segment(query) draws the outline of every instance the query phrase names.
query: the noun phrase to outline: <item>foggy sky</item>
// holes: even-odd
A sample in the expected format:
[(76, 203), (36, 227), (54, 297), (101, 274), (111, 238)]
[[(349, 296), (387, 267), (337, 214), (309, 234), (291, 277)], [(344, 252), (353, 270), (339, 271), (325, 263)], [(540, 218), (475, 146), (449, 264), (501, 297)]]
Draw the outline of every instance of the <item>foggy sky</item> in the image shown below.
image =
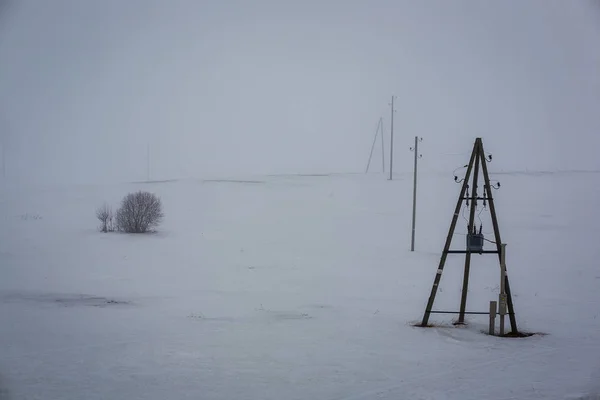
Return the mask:
[(494, 154), (494, 169), (600, 169), (600, 21), (598, 8), (588, 1), (529, 0), (497, 1), (332, 1), (70, 0), (24, 0), (5, 8), (0, 23), (0, 136), (6, 148), (9, 179), (30, 182), (95, 182), (145, 179), (147, 145), (151, 150), (152, 178), (207, 177), (252, 173), (359, 172), (364, 169), (379, 116), (384, 116), (386, 142), (389, 146), (390, 96), (396, 94), (395, 135), (395, 165), (398, 172), (412, 169), (410, 146), (415, 135), (424, 136), (422, 168), (449, 172), (468, 161), (468, 154), (456, 157), (448, 154), (468, 153), (475, 137), (483, 136), (485, 149)]

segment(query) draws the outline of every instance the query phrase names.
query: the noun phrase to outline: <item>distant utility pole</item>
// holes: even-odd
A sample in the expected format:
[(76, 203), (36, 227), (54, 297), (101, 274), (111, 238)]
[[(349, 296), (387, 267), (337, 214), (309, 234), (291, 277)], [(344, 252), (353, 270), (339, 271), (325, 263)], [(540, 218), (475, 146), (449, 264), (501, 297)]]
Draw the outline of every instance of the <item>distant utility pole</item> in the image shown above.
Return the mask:
[(6, 179), (6, 157), (5, 144), (6, 143), (2, 142), (2, 173), (3, 179)]
[(392, 99), (390, 104), (391, 106), (391, 128), (390, 149), (390, 169), (389, 180), (392, 180), (393, 168), (393, 151), (394, 129), (394, 114), (396, 111), (394, 108), (394, 100), (395, 96), (392, 95)]
[(384, 140), (384, 136), (385, 138), (384, 132), (383, 117), (380, 117), (381, 125), (380, 123), (381, 131), (381, 144), (382, 164), (382, 171), (384, 175), (386, 171), (385, 166), (385, 157)]
[(414, 251), (415, 238), (416, 222), (416, 205), (417, 183), (417, 173), (418, 159), (422, 157), (422, 155), (418, 153), (418, 143), (423, 140), (415, 135), (415, 143), (414, 148), (412, 147), (409, 149), (414, 152), (414, 173), (413, 196), (413, 200), (412, 223), (412, 228), (411, 247), (411, 251)]
[(150, 145), (148, 142), (147, 147), (147, 181), (150, 181)]

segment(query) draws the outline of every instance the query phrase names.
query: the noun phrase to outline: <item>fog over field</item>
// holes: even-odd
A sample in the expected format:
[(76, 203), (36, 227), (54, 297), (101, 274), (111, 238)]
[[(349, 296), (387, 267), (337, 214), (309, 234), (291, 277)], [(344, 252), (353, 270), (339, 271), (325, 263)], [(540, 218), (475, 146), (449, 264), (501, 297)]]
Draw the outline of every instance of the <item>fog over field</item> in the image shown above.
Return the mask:
[[(600, 233), (600, 3), (596, 1), (520, 0), (498, 1), (399, 1), (0, 0), (0, 400), (34, 399), (383, 400), (411, 399), (420, 400), (598, 400), (600, 395), (600, 247), (596, 244)], [(484, 236), (483, 251), (497, 251), (498, 244), (507, 244), (506, 263), (520, 338), (506, 338), (488, 334), (488, 306), (501, 295), (498, 254), (472, 254), (468, 290), (463, 290), (464, 254), (449, 254), (432, 311), (429, 326), (420, 326), (453, 216), (458, 219), (450, 250), (465, 251), (470, 208), (465, 201), (455, 214), (462, 181), (475, 139), (482, 137), (502, 239), (493, 234), (490, 198), (482, 199), (483, 178), (468, 187), (474, 227)], [(421, 136), (414, 250), (410, 250), (413, 216), (413, 143)], [(139, 205), (120, 207), (123, 197), (150, 201), (158, 224), (151, 224)], [(97, 218), (96, 210), (114, 211), (117, 229), (105, 228)], [(462, 295), (467, 294), (465, 325), (455, 325)], [(390, 149), (393, 100), (394, 149)], [(130, 210), (128, 224), (122, 224), (123, 210)], [(369, 173), (364, 170), (374, 143)], [(388, 174), (392, 154), (394, 169), (390, 180)]]
[(412, 164), (407, 149), (415, 135), (426, 137), (429, 157), (423, 168), (445, 171), (463, 162), (449, 155), (464, 152), (476, 136), (486, 137), (487, 147), (503, 157), (498, 166), (510, 170), (598, 169), (600, 78), (597, 72), (600, 66), (600, 9), (597, 2), (527, 1), (480, 2), (410, 1), (274, 1), (108, 0), (104, 2), (57, 0), (51, 2), (4, 0), (0, 33), (0, 130), (7, 157), (7, 177), (19, 181), (88, 183), (138, 180), (147, 177), (147, 146), (151, 153), (152, 176), (157, 179), (251, 173), (341, 172), (362, 171), (378, 119), (382, 116), (389, 136), (391, 94), (396, 95), (396, 170), (409, 170)]

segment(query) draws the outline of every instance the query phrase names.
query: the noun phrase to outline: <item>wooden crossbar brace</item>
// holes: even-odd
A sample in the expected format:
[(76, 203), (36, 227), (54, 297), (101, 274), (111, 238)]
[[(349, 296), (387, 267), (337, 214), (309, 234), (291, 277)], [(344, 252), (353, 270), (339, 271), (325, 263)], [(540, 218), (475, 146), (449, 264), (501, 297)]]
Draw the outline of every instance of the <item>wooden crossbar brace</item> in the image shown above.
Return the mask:
[[(461, 312), (459, 311), (445, 311), (433, 310), (429, 312), (432, 314), (458, 314)], [(480, 312), (468, 311), (463, 312), (466, 314), (481, 315), (488, 315), (490, 314), (488, 310), (488, 312)]]

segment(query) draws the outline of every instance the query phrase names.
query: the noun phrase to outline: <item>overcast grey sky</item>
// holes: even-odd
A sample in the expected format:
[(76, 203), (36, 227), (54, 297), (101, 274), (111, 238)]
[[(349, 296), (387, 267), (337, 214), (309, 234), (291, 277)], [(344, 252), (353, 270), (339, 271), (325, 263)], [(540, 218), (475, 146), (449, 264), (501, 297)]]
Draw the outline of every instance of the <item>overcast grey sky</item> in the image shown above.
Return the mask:
[(551, 169), (600, 168), (600, 17), (592, 1), (529, 0), (497, 1), (415, 1), (111, 0), (22, 0), (3, 10), (0, 29), (0, 129), (7, 151), (9, 177), (23, 181), (125, 181), (146, 178), (146, 145), (150, 142), (154, 178), (218, 176), (248, 173), (323, 172), (361, 171), (365, 165), (377, 121), (382, 115), (389, 135), (389, 96), (396, 94), (396, 169), (411, 170), (410, 147), (414, 135), (423, 135), (423, 168), (450, 170), (468, 159), (440, 154), (468, 152), (475, 136), (482, 136), (487, 150), (494, 153), (496, 169)]

